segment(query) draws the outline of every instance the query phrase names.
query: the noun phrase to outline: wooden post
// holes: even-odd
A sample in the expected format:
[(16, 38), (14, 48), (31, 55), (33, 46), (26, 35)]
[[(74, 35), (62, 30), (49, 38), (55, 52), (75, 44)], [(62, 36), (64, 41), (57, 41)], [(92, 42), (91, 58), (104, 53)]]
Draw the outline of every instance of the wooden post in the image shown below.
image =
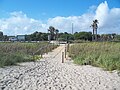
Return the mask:
[(53, 42), (53, 46), (52, 51), (54, 48), (54, 44)]
[(64, 52), (62, 52), (62, 63), (64, 63)]
[(40, 52), (41, 54), (41, 59), (43, 56), (43, 47)]
[(95, 31), (95, 41), (97, 41), (97, 28)]
[(48, 46), (47, 44), (46, 50), (46, 54), (48, 54)]
[(41, 52), (41, 54), (41, 59), (43, 56)]
[(52, 49), (52, 44), (48, 47), (50, 47), (50, 52)]
[(50, 45), (48, 45), (48, 52), (50, 52)]
[(32, 53), (33, 57), (33, 61), (35, 61), (34, 54), (35, 53)]
[(66, 45), (65, 47), (65, 59), (66, 57), (66, 52), (67, 54)]
[(69, 42), (67, 45), (67, 53), (69, 50)]

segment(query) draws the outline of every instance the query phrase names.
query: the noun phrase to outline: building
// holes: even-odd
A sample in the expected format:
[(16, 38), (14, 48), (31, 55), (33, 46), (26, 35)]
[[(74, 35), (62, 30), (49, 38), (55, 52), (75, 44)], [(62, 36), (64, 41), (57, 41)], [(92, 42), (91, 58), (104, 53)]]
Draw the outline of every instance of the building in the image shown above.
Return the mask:
[(25, 35), (19, 35), (15, 36), (7, 36), (9, 37), (9, 41), (25, 41)]
[(10, 42), (11, 41), (17, 41), (17, 38), (14, 36), (8, 36)]
[(16, 37), (18, 41), (25, 41), (25, 35), (17, 35)]

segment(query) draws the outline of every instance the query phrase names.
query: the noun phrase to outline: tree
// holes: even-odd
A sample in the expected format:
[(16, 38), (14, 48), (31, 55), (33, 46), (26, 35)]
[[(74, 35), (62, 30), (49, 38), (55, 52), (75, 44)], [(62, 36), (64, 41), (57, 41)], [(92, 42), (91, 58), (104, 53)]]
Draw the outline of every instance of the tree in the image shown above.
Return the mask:
[(34, 32), (34, 33), (29, 35), (25, 35), (25, 40), (28, 41), (47, 41), (48, 39), (48, 33), (36, 32), (38, 31)]
[(41, 41), (42, 40), (43, 42), (42, 33), (43, 32), (40, 32), (36, 33), (36, 41)]
[(0, 41), (4, 40), (3, 39), (3, 32), (0, 31)]
[(37, 37), (36, 37), (38, 32), (37, 31), (35, 32), (34, 33), (30, 35), (31, 41), (37, 41)]
[(63, 33), (58, 34), (60, 35), (59, 40), (64, 41), (74, 40), (74, 38), (73, 34), (72, 34), (65, 32)]
[(31, 41), (31, 35), (25, 35), (25, 41)]
[(120, 42), (120, 35), (116, 35), (116, 40), (119, 40)]
[(47, 41), (48, 39), (48, 33), (43, 33), (42, 32), (41, 37), (43, 41)]
[(112, 33), (112, 38), (114, 39), (116, 35), (116, 33)]
[(59, 30), (54, 28), (53, 26), (50, 26), (48, 30), (50, 33), (50, 40), (58, 40), (58, 36)]
[(75, 40), (79, 40), (79, 39), (83, 40), (87, 40), (91, 41), (92, 39), (92, 32), (78, 32), (80, 33), (76, 33), (74, 34)]
[(97, 23), (98, 25), (98, 20), (96, 18), (94, 21), (93, 19), (93, 24), (91, 26), (93, 29), (93, 35), (92, 40), (98, 41), (97, 40), (97, 30), (98, 26)]
[(80, 38), (80, 36), (78, 32), (75, 32), (74, 35), (75, 40), (81, 39)]
[(57, 28), (55, 31), (55, 36), (56, 40), (58, 40), (58, 36), (59, 30)]
[(55, 28), (52, 26), (50, 26), (48, 30), (50, 32), (50, 36), (51, 40), (54, 40), (55, 38)]
[(3, 41), (8, 41), (9, 39), (7, 35), (4, 35), (3, 37)]

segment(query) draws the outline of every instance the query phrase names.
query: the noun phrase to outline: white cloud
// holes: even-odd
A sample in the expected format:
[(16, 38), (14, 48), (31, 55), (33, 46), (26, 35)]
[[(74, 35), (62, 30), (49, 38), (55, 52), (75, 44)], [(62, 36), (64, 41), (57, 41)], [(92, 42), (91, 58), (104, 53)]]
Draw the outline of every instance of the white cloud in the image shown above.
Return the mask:
[(57, 16), (53, 18), (49, 18), (46, 23), (42, 23), (45, 21), (42, 21), (36, 20), (32, 18), (28, 18), (27, 15), (20, 11), (21, 12), (13, 12), (9, 14), (12, 15), (8, 18), (2, 19), (0, 19), (0, 27), (3, 32), (8, 35), (24, 34), (28, 34), (32, 33), (36, 31), (46, 32), (48, 27), (51, 26), (51, 25), (60, 30), (60, 32), (71, 32), (72, 26), (72, 22), (74, 25), (74, 32), (78, 31), (92, 31), (92, 29), (90, 27), (91, 24), (94, 19), (98, 19), (99, 23), (98, 27), (99, 25), (98, 33), (119, 33), (120, 35), (120, 8), (114, 8), (110, 9), (106, 1), (102, 3), (97, 7), (98, 6), (91, 6), (88, 10), (88, 12), (83, 14), (84, 15), (76, 16), (71, 16), (65, 17)]
[(109, 8), (107, 2), (105, 0), (105, 2), (100, 4), (97, 8), (96, 12), (95, 19), (98, 19), (99, 23), (99, 27), (102, 27), (107, 21), (109, 10)]
[(10, 13), (11, 16), (10, 17), (5, 19), (1, 19), (0, 22), (1, 28), (0, 26), (1, 30), (5, 33), (3, 34), (11, 35), (24, 34), (28, 34), (32, 33), (36, 31), (41, 31), (41, 29), (44, 33), (45, 32), (44, 29), (44, 24), (41, 24), (43, 23), (39, 21), (31, 18), (28, 18), (27, 15), (20, 11), (21, 12), (14, 12)]
[(51, 25), (54, 26), (64, 32), (66, 31), (67, 32), (71, 32), (72, 26), (72, 22), (73, 24), (74, 31), (80, 31), (85, 30), (89, 31), (91, 29), (89, 27), (91, 23), (91, 21), (93, 17), (93, 15), (91, 14), (85, 14), (81, 16), (76, 16), (62, 17), (58, 16), (60, 17), (54, 17), (56, 18), (49, 19), (47, 25)]
[(120, 8), (115, 8), (109, 9), (107, 2), (105, 0), (105, 2), (100, 4), (97, 8), (95, 16), (95, 18), (99, 20), (99, 32), (104, 33), (115, 33), (113, 32), (118, 33), (120, 34)]
[[(73, 22), (74, 24), (74, 31), (91, 31), (93, 30), (89, 27), (94, 19), (98, 19), (99, 23), (98, 27), (99, 25), (98, 31), (100, 34), (103, 33), (119, 33), (120, 35), (120, 8), (115, 8), (109, 9), (107, 2), (106, 1), (102, 3), (97, 7), (95, 6), (91, 6), (88, 10), (89, 12), (80, 16), (76, 16), (62, 17), (58, 16), (60, 17), (56, 17), (48, 20), (48, 24), (46, 25), (52, 25), (62, 30), (63, 31), (68, 31), (70, 32), (71, 30), (71, 26)], [(93, 14), (93, 10), (95, 10), (94, 12)]]

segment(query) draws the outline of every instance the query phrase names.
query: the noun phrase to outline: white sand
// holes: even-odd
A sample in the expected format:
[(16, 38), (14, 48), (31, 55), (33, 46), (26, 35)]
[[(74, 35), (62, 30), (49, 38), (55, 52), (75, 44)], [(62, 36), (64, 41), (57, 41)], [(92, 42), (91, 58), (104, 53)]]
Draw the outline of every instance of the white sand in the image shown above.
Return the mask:
[(62, 54), (61, 56), (62, 51), (64, 51), (64, 45), (63, 45), (59, 47), (52, 52), (49, 53), (45, 55), (43, 59), (37, 62), (29, 62), (20, 64), (20, 66), (12, 66), (4, 68), (0, 68), (0, 90), (120, 90), (120, 76), (118, 76), (117, 71), (115, 71), (112, 73), (108, 72), (110, 71), (105, 71), (99, 68), (90, 66), (89, 65), (85, 66), (79, 66), (74, 64), (70, 61), (65, 61), (65, 63), (61, 63)]

